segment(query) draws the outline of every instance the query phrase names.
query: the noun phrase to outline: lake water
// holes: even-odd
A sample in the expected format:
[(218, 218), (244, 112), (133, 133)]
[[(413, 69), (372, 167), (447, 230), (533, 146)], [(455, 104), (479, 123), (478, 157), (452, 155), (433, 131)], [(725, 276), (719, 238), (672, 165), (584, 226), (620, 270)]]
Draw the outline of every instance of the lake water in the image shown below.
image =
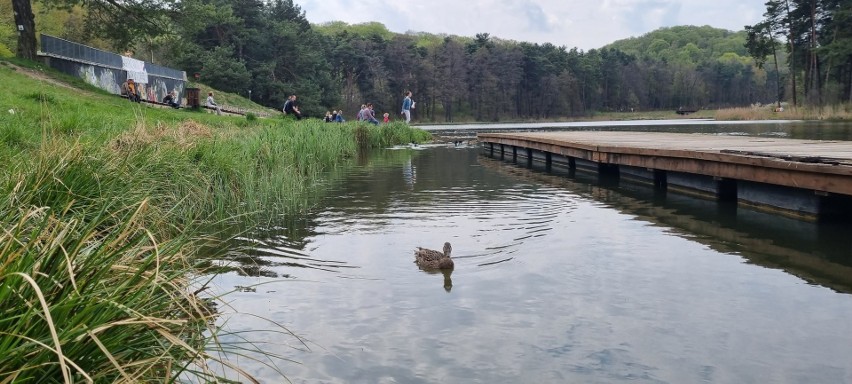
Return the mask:
[[(646, 186), (608, 182), (586, 174), (551, 174), (484, 157), (476, 146), (435, 145), (380, 150), (329, 176), (316, 209), (249, 232), (219, 262), (235, 268), (213, 279), (219, 291), (234, 290), (219, 322), (232, 333), (222, 338), (236, 347), (245, 340), (274, 356), (230, 357), (266, 384), (282, 382), (280, 372), (296, 383), (852, 383), (852, 224), (817, 225), (672, 193), (661, 196)], [(792, 123), (681, 126), (680, 130), (806, 138), (852, 139), (852, 126)], [(452, 243), (455, 267), (451, 274), (420, 271), (413, 262), (416, 246), (439, 249), (446, 240)], [(642, 126), (629, 129), (672, 131), (676, 126)]]

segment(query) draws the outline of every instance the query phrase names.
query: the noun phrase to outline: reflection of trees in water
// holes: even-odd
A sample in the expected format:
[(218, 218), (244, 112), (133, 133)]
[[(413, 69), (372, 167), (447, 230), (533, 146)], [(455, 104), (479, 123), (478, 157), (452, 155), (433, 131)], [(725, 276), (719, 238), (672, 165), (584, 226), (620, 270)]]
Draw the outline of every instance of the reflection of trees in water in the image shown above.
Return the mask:
[(306, 250), (309, 237), (317, 235), (315, 231), (317, 219), (315, 213), (306, 212), (302, 214), (281, 217), (275, 225), (259, 226), (248, 232), (231, 240), (223, 247), (211, 248), (205, 265), (211, 273), (222, 273), (233, 272), (240, 275), (279, 278), (290, 278), (289, 274), (276, 272), (282, 268), (302, 268), (317, 269), (336, 273), (347, 268), (358, 268), (342, 261), (315, 259)]
[(567, 190), (605, 204), (609, 207), (634, 216), (638, 219), (674, 229), (672, 233), (706, 245), (719, 252), (739, 254), (753, 264), (784, 271), (812, 283), (828, 287), (840, 292), (852, 293), (852, 239), (848, 236), (851, 224), (820, 225), (738, 207), (720, 204), (715, 201), (674, 193), (664, 193), (654, 190), (653, 186), (620, 181), (599, 181), (597, 175), (580, 172), (568, 174), (546, 173), (536, 169), (531, 170), (503, 161), (480, 155), (479, 165), (522, 180), (528, 180)]
[[(311, 237), (317, 236), (318, 214), (321, 210), (305, 209), (296, 214), (282, 215), (270, 212), (268, 222), (249, 231), (230, 241), (225, 247), (211, 248), (208, 254), (208, 266), (220, 273), (235, 272), (242, 275), (272, 277), (290, 277), (275, 271), (289, 267), (318, 269), (336, 273), (346, 268), (359, 268), (341, 261), (313, 259), (306, 250)], [(363, 215), (367, 209), (371, 213), (380, 213), (386, 210), (391, 196), (400, 191), (413, 189), (417, 174), (417, 167), (413, 161), (420, 152), (400, 150), (360, 151), (357, 160), (358, 168), (336, 167), (326, 174), (321, 191), (312, 192), (311, 203), (322, 204), (322, 199), (334, 199), (334, 206), (345, 218)], [(404, 181), (400, 177), (399, 168), (403, 168)]]

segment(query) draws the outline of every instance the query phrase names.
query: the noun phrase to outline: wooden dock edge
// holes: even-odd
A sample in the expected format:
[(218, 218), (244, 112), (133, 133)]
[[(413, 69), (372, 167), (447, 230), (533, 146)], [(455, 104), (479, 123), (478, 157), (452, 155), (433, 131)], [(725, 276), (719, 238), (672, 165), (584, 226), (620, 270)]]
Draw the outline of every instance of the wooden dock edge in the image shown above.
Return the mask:
[(714, 198), (720, 201), (736, 201), (745, 206), (805, 220), (849, 220), (852, 215), (852, 166), (843, 161), (806, 162), (734, 151), (695, 151), (687, 149), (670, 149), (583, 142), (573, 142), (569, 139), (557, 139), (519, 133), (481, 133), (477, 135), (485, 155), (532, 167), (539, 166), (549, 170), (553, 167), (592, 172), (629, 181), (651, 184), (656, 188)]

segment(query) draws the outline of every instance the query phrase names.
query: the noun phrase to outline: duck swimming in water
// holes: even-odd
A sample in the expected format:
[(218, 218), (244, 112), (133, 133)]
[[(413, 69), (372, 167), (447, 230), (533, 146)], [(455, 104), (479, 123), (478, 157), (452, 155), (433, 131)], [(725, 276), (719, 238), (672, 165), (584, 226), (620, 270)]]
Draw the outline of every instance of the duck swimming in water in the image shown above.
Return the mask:
[(450, 256), (452, 248), (449, 242), (445, 242), (443, 250), (443, 253), (439, 251), (418, 247), (415, 253), (416, 260), (415, 261), (421, 268), (434, 269), (450, 269), (454, 267), (454, 263)]

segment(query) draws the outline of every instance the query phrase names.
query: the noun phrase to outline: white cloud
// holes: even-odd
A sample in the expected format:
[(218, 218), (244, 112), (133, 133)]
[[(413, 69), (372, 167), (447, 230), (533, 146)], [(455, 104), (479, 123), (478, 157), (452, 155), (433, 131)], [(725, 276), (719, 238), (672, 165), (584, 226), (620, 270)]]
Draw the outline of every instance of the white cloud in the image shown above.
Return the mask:
[(608, 0), (597, 1), (577, 0), (327, 0), (295, 0), (306, 12), (308, 20), (315, 23), (338, 20), (349, 23), (380, 22), (395, 32), (418, 31), (469, 36), (484, 32), (499, 38), (577, 47), (585, 50), (600, 47), (616, 40), (644, 34), (658, 28), (677, 25), (706, 25), (733, 30), (741, 30), (745, 25), (759, 22), (765, 9), (764, 0)]

